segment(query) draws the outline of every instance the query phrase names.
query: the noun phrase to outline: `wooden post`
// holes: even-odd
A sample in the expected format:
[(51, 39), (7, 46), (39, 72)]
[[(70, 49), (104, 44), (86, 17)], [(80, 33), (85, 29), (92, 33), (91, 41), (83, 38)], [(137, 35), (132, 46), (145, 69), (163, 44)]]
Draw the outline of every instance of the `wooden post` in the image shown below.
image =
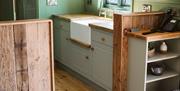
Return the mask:
[(127, 88), (127, 82), (128, 76), (127, 72), (128, 68), (128, 38), (126, 35), (127, 29), (133, 29), (131, 28), (142, 29), (150, 29), (156, 26), (159, 18), (160, 17), (165, 13), (161, 12), (152, 12), (150, 13), (141, 13), (123, 14), (114, 14), (114, 39), (113, 46), (114, 44), (113, 57), (113, 91), (128, 91)]

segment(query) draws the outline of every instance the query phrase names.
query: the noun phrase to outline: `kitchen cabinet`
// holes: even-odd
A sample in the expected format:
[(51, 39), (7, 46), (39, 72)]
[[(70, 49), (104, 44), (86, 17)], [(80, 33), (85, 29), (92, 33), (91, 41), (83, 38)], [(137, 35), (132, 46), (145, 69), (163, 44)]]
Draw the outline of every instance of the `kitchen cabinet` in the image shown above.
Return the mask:
[(108, 47), (98, 43), (94, 43), (93, 46), (94, 46), (93, 57), (92, 64), (93, 72), (92, 70), (93, 74), (93, 78), (96, 82), (97, 80), (97, 84), (103, 87), (109, 91), (113, 90), (112, 89), (112, 48), (108, 48)]
[(104, 88), (109, 91), (112, 91), (112, 81), (113, 77), (112, 76), (113, 66), (112, 62), (113, 64), (113, 53), (112, 42), (113, 36), (112, 38), (112, 33), (106, 32), (101, 30), (93, 29), (92, 30), (92, 45), (93, 49), (92, 54), (93, 55), (92, 58), (92, 66), (93, 70), (92, 73), (93, 71), (92, 75), (93, 73), (93, 78), (96, 82), (96, 83)]
[(64, 28), (66, 25), (66, 27), (70, 27), (68, 22), (66, 23), (65, 23), (66, 21), (61, 20), (57, 18), (54, 18), (54, 26), (53, 24), (54, 28), (54, 43), (55, 55), (55, 59), (59, 59), (64, 60), (69, 57), (64, 57), (69, 54), (66, 52), (70, 52), (66, 50), (70, 49), (69, 43), (69, 39), (68, 41), (70, 35), (69, 34), (69, 29)]
[(53, 48), (52, 44), (53, 44), (51, 24), (52, 24), (51, 20), (32, 20), (28, 21), (20, 21), (4, 22), (6, 23), (1, 22), (0, 25), (0, 90), (3, 91), (54, 91), (53, 68)]
[(55, 59), (59, 62), (88, 79), (89, 80), (100, 86), (108, 91), (112, 91), (112, 67), (113, 53), (112, 42), (113, 40), (112, 33), (94, 29), (92, 29), (91, 34), (92, 42), (91, 46), (92, 48), (84, 46), (70, 39), (70, 21), (57, 17), (59, 16), (54, 16), (53, 20), (54, 20), (54, 31), (55, 53)]
[(75, 71), (80, 74), (90, 79), (91, 79), (91, 72), (92, 74), (91, 68), (92, 70), (91, 63), (91, 50), (88, 48), (86, 48), (70, 40), (70, 22), (59, 18), (57, 17), (55, 17), (53, 18), (54, 22), (54, 35), (55, 53), (55, 59), (57, 60), (61, 63), (65, 65), (74, 71)]

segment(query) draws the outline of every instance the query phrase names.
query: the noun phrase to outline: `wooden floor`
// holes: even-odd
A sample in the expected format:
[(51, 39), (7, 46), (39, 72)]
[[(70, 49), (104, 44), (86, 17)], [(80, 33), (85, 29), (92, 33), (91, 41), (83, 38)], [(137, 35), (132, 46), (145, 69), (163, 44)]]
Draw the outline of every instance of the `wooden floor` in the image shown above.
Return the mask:
[(77, 79), (71, 76), (71, 75), (64, 71), (59, 69), (60, 68), (55, 68), (55, 81), (56, 91), (95, 91), (90, 87), (89, 87), (85, 84)]

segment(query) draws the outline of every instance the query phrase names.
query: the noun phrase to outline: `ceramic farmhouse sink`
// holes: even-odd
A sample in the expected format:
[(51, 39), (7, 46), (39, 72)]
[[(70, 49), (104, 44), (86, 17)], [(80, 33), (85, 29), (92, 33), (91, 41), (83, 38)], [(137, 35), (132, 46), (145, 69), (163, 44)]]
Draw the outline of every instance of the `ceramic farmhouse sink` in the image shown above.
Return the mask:
[(80, 19), (71, 21), (70, 35), (72, 39), (76, 40), (87, 45), (91, 45), (91, 28), (89, 26), (90, 23), (97, 23), (104, 22), (104, 20), (100, 19), (89, 18), (87, 19)]

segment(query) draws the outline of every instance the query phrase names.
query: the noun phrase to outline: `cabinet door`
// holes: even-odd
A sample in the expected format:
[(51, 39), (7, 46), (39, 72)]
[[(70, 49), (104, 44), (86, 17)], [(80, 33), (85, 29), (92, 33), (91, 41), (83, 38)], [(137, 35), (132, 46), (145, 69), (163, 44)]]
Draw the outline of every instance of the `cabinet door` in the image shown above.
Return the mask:
[(27, 50), (28, 69), (29, 83), (29, 91), (52, 91), (53, 87), (52, 88), (53, 83), (52, 78), (53, 74), (52, 70), (53, 62), (51, 52), (51, 32), (49, 27), (49, 23), (37, 23), (33, 24), (27, 24), (26, 27), (26, 32)]
[(59, 60), (60, 61), (66, 61), (64, 60), (68, 61), (69, 56), (68, 52), (70, 51), (69, 40), (68, 41), (70, 34), (69, 36), (69, 32), (68, 30), (64, 30), (68, 28), (64, 28), (69, 26), (68, 22), (61, 21), (60, 19), (56, 18), (54, 18), (54, 43), (55, 55), (55, 59)]
[(97, 42), (93, 42), (94, 51), (93, 52), (93, 77), (98, 84), (108, 90), (111, 90), (112, 88), (112, 59), (113, 61), (112, 55), (113, 57), (112, 52), (112, 48), (98, 43)]
[(59, 29), (54, 27), (54, 49), (55, 59), (60, 60), (61, 54), (61, 46), (62, 42), (61, 41), (61, 33), (62, 33)]
[(61, 55), (60, 50), (61, 42), (60, 44), (61, 40), (60, 41), (61, 37), (60, 37), (62, 32), (61, 31), (60, 27), (59, 29), (60, 21), (58, 18), (54, 17), (53, 20), (54, 36), (54, 53), (55, 59), (60, 60), (60, 53)]
[(15, 64), (14, 47), (14, 41), (13, 30), (13, 26), (0, 26), (0, 91), (17, 91), (16, 88), (16, 80), (15, 76), (16, 78)]

